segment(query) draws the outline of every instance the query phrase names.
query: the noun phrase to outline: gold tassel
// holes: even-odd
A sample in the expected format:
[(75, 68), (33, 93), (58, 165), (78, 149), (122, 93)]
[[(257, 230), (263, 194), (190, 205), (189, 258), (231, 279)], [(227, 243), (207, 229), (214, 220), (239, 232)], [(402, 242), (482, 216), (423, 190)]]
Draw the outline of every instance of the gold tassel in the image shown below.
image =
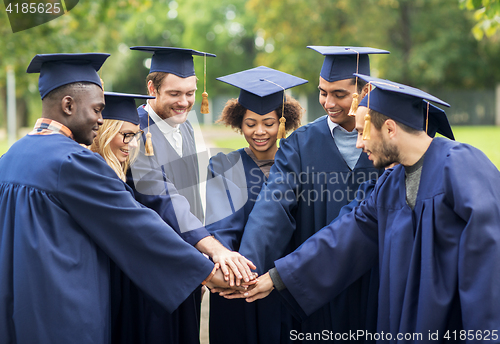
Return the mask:
[(202, 94), (202, 99), (201, 108), (200, 110), (201, 114), (207, 114), (209, 113), (209, 109), (208, 94), (206, 91), (206, 54), (204, 54), (204, 91)]
[(152, 134), (148, 131), (147, 135), (146, 133), (145, 151), (145, 155), (148, 156), (154, 156), (154, 152), (152, 142), (152, 138), (151, 140)]
[(431, 103), (427, 102), (427, 107), (426, 122), (426, 127), (425, 132), (428, 133), (428, 129), (429, 115), (429, 108), (430, 104)]
[[(359, 96), (357, 92), (358, 86), (358, 78), (356, 75), (355, 84), (355, 92), (353, 93), (353, 97), (350, 110), (348, 114), (348, 116), (355, 116), (358, 108), (359, 100)], [(356, 73), (360, 72), (359, 71), (359, 52), (356, 51), (352, 49), (348, 49), (354, 51), (355, 51), (357, 55), (357, 62)]]
[(208, 98), (208, 94), (206, 91), (202, 93), (202, 100), (200, 112), (203, 114), (208, 114), (209, 112), (209, 105)]
[(285, 125), (286, 119), (283, 115), (279, 120), (280, 124), (279, 123), (278, 134), (278, 139), (286, 138), (286, 132)]
[(368, 82), (367, 106), (367, 112), (364, 118), (365, 121), (364, 126), (362, 139), (365, 140), (370, 140), (371, 136), (371, 125), (370, 106), (370, 94), (371, 89), (370, 82)]
[(358, 108), (359, 102), (359, 96), (357, 93), (353, 93), (353, 97), (351, 106), (350, 110), (348, 114), (350, 116), (355, 116)]
[(365, 120), (363, 132), (363, 140), (370, 140), (371, 134), (371, 117), (369, 113), (367, 113), (364, 118)]
[(265, 79), (261, 79), (261, 81), (266, 81), (271, 83), (283, 89), (283, 99), (282, 104), (281, 117), (279, 120), (280, 124), (278, 130), (277, 139), (282, 139), (286, 138), (286, 128), (285, 124), (286, 122), (286, 118), (284, 117), (285, 111), (285, 103), (286, 99), (285, 92), (286, 89), (280, 85), (272, 81)]
[(145, 148), (145, 156), (154, 156), (154, 151), (152, 141), (152, 135), (150, 132), (150, 117), (148, 112), (148, 131), (146, 135)]

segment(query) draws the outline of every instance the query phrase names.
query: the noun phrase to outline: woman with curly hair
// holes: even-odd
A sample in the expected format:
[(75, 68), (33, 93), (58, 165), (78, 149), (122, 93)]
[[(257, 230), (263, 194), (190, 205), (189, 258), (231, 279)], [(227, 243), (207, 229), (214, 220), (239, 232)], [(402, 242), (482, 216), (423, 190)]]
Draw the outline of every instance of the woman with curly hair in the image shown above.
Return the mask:
[[(284, 94), (284, 90), (307, 82), (307, 81), (282, 72), (262, 66), (223, 77), (217, 79), (242, 89), (238, 99), (232, 99), (227, 102), (218, 121), (232, 128), (242, 134), (248, 142), (248, 146), (226, 154), (220, 153), (212, 157), (209, 161), (206, 193), (207, 197), (206, 226), (210, 233), (230, 250), (238, 250), (248, 216), (254, 204), (274, 162), (274, 156), (278, 149), (277, 140), (289, 132), (299, 127), (303, 109), (295, 99)], [(210, 344), (237, 343), (253, 344), (288, 342), (292, 321), (291, 315), (281, 303), (277, 294), (251, 305), (240, 299), (227, 300), (216, 294), (211, 294), (210, 307)]]

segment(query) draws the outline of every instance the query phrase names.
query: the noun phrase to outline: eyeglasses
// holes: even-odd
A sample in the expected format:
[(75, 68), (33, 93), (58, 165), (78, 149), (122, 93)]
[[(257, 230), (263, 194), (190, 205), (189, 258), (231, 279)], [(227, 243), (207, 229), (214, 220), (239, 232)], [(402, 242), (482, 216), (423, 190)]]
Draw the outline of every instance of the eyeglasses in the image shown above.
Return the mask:
[(141, 137), (143, 135), (143, 131), (141, 130), (135, 133), (125, 133), (119, 132), (123, 137), (123, 143), (126, 144), (130, 143), (134, 138), (138, 141)]

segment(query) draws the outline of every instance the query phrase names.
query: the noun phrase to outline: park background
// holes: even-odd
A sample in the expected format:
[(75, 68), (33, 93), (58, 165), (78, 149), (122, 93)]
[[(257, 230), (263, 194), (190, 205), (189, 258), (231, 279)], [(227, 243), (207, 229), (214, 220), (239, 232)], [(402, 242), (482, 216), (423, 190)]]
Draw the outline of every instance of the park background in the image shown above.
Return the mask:
[[(214, 79), (221, 76), (262, 65), (277, 69), (309, 80), (308, 84), (295, 88), (293, 94), (307, 110), (304, 124), (325, 114), (318, 102), (318, 78), (324, 56), (305, 47), (309, 45), (334, 45), (365, 46), (389, 50), (391, 55), (371, 55), (372, 75), (417, 87), (432, 93), (451, 104), (446, 110), (458, 141), (469, 143), (481, 149), (500, 168), (500, 39), (500, 0), (192, 0), (73, 0), (71, 11), (47, 23), (13, 34), (5, 6), (0, 5), (0, 154), (4, 153), (14, 141), (27, 133), (41, 113), (41, 103), (38, 91), (38, 74), (26, 74), (26, 68), (34, 55), (45, 53), (107, 52), (111, 54), (100, 73), (107, 91), (144, 94), (149, 54), (129, 51), (129, 46), (142, 45), (183, 47), (216, 54), (217, 58), (207, 58), (206, 86), (209, 94), (211, 113), (206, 115), (199, 114), (199, 106), (203, 89), (203, 57), (195, 57), (195, 67), (199, 79), (196, 105), (197, 115), (205, 141), (220, 147), (236, 149), (247, 145), (243, 138), (229, 129), (214, 124), (228, 98), (238, 96), (238, 90)], [(207, 342), (206, 306), (202, 323), (202, 344)], [(8, 120), (8, 110), (16, 108), (10, 115), (16, 121)], [(36, 4), (60, 1), (29, 1)], [(7, 91), (13, 80), (16, 88)]]
[[(229, 130), (213, 125), (228, 98), (237, 96), (239, 90), (214, 79), (221, 76), (261, 65), (281, 70), (309, 80), (308, 84), (295, 88), (293, 94), (307, 110), (303, 123), (311, 121), (325, 113), (318, 103), (318, 78), (323, 56), (305, 46), (310, 45), (337, 45), (366, 46), (389, 50), (391, 55), (372, 55), (372, 75), (420, 88), (432, 93), (451, 104), (446, 110), (458, 141), (470, 143), (484, 151), (496, 165), (500, 167), (500, 34), (497, 30), (500, 22), (500, 0), (268, 0), (128, 0), (81, 0), (67, 14), (33, 28), (13, 33), (5, 7), (0, 5), (0, 145), (0, 154), (6, 151), (13, 142), (27, 132), (42, 111), (38, 90), (38, 74), (25, 74), (26, 68), (34, 55), (40, 53), (108, 52), (112, 55), (105, 63), (100, 73), (107, 91), (126, 92), (144, 94), (149, 54), (128, 50), (133, 45), (149, 45), (183, 47), (217, 54), (217, 58), (207, 58), (207, 90), (209, 94), (211, 113), (205, 116), (198, 112), (203, 86), (203, 57), (195, 57), (195, 68), (199, 78), (196, 107), (198, 119), (213, 144), (230, 148), (238, 148), (246, 144), (242, 138)], [(7, 80), (15, 80), (15, 125), (7, 119)]]

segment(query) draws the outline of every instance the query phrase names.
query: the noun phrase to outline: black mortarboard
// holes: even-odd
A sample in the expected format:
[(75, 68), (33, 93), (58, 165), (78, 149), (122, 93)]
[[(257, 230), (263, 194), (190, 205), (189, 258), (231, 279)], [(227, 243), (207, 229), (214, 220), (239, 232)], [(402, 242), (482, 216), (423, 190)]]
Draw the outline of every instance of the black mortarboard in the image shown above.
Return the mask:
[(27, 69), (27, 73), (40, 73), (39, 80), (39, 90), (42, 99), (51, 91), (61, 86), (72, 83), (79, 82), (90, 82), (96, 84), (102, 88), (101, 80), (97, 72), (105, 61), (111, 55), (103, 53), (82, 53), (80, 54), (39, 54), (34, 57)]
[(195, 75), (193, 59), (193, 55), (202, 56), (207, 56), (216, 57), (216, 55), (208, 53), (200, 52), (195, 50), (171, 47), (143, 46), (136, 46), (129, 49), (153, 53), (151, 62), (150, 73), (159, 72), (171, 73), (183, 78)]
[(255, 68), (217, 78), (217, 80), (224, 82), (236, 87), (240, 88), (240, 93), (238, 102), (247, 109), (259, 114), (264, 115), (278, 108), (283, 102), (284, 90), (309, 82), (307, 80), (276, 70), (264, 66), (260, 66)]
[(320, 76), (327, 81), (330, 82), (352, 78), (354, 73), (370, 75), (370, 66), (368, 54), (389, 54), (389, 51), (366, 47), (353, 47), (331, 46), (309, 46), (307, 47), (314, 50), (326, 56), (321, 70)]
[(445, 112), (445, 111), (430, 103), (426, 101), (423, 101), (424, 118), (427, 117), (427, 106), (429, 106), (428, 117), (428, 124), (427, 133), (430, 137), (434, 137), (438, 133), (454, 141), (454, 135)]
[(151, 99), (156, 98), (152, 96), (132, 94), (109, 92), (104, 92), (106, 106), (102, 112), (103, 119), (108, 119), (126, 121), (137, 125), (140, 123), (138, 113), (136, 108), (135, 99)]
[(387, 80), (372, 77), (365, 75), (355, 74), (360, 78), (377, 87), (370, 91), (368, 95), (364, 97), (359, 106), (368, 107), (414, 129), (421, 130), (425, 130), (424, 106), (422, 100), (427, 100), (449, 107), (449, 104), (419, 89)]

